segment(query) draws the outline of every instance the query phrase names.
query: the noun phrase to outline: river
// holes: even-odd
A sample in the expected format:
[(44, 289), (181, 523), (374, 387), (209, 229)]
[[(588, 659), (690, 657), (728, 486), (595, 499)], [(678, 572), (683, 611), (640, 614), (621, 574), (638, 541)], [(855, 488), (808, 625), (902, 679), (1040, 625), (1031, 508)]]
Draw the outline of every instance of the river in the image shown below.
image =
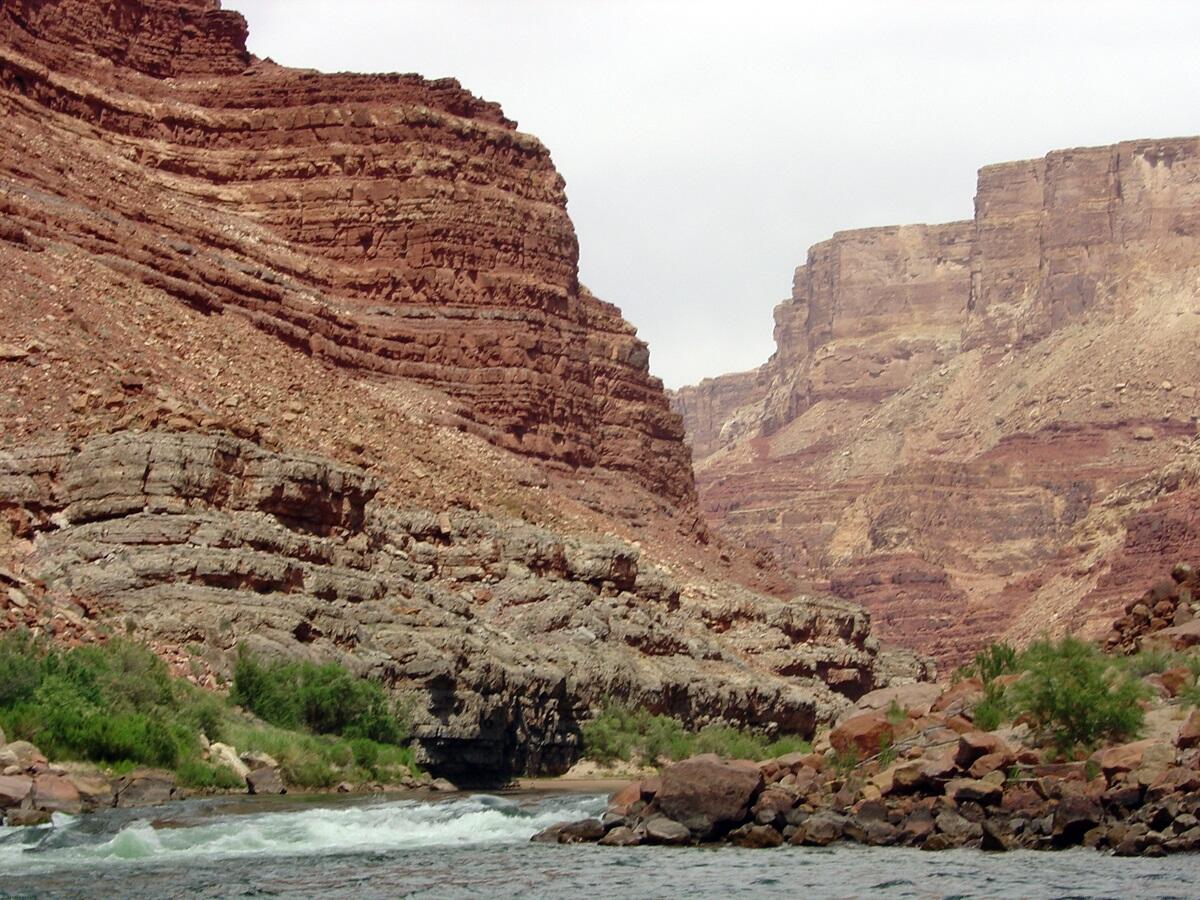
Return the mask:
[(1022, 851), (993, 855), (967, 850), (929, 853), (908, 849), (849, 846), (763, 850), (535, 845), (528, 838), (549, 823), (601, 813), (606, 798), (597, 795), (529, 793), (510, 795), (460, 795), (437, 801), (393, 798), (285, 798), (190, 801), (154, 810), (113, 810), (78, 818), (57, 817), (52, 828), (0, 830), (0, 897), (207, 898), (248, 897), (460, 898), (610, 896), (634, 898), (685, 897), (897, 897), (930, 898), (1195, 897), (1200, 895), (1200, 859), (1192, 855), (1161, 859), (1120, 859), (1085, 850), (1045, 853)]

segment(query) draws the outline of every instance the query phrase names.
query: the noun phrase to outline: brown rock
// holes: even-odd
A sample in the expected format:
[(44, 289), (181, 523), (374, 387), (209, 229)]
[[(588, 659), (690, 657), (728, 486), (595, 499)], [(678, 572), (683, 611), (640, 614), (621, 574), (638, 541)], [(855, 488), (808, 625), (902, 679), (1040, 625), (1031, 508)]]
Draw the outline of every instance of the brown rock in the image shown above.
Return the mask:
[(1151, 739), (1115, 746), (1099, 751), (1091, 757), (1110, 781), (1114, 775), (1148, 767), (1163, 770), (1173, 763), (1176, 755), (1174, 748), (1167, 744)]
[(731, 832), (729, 836), (729, 841), (737, 846), (753, 849), (760, 849), (777, 847), (782, 845), (783, 839), (779, 831), (772, 826), (759, 824), (753, 825), (748, 824)]
[(656, 816), (645, 823), (644, 829), (647, 842), (655, 844), (670, 845), (680, 845), (690, 843), (693, 831), (685, 825), (664, 816)]
[(991, 782), (973, 779), (953, 779), (946, 785), (946, 795), (949, 799), (957, 804), (965, 802), (976, 802), (986, 805), (994, 804), (999, 802), (1003, 792), (1001, 786)]
[(32, 803), (34, 808), (52, 812), (60, 812), (72, 815), (80, 814), (83, 807), (79, 792), (69, 778), (56, 775), (43, 774), (36, 777), (33, 784)]
[(999, 756), (1009, 759), (1013, 758), (1012, 751), (1002, 739), (994, 734), (985, 732), (971, 731), (960, 736), (955, 757), (955, 762), (960, 768), (967, 769), (973, 765), (979, 758), (986, 756)]
[(1200, 709), (1193, 709), (1181, 727), (1175, 744), (1181, 749), (1189, 749), (1200, 747)]
[(829, 739), (834, 750), (840, 753), (853, 752), (861, 759), (875, 755), (894, 741), (895, 729), (884, 713), (876, 711), (853, 716), (841, 722), (830, 732)]
[[(259, 795), (278, 795), (288, 793), (277, 768), (259, 768), (253, 770), (246, 777), (247, 786), (250, 794)], [(454, 790), (453, 785), (449, 790)]]
[(618, 826), (605, 834), (598, 842), (602, 846), (613, 846), (622, 847), (639, 845), (643, 839), (636, 831), (626, 826)]
[(139, 769), (117, 779), (113, 786), (116, 797), (116, 806), (122, 808), (149, 806), (165, 803), (176, 798), (175, 778), (172, 773), (158, 770)]
[(49, 824), (51, 820), (51, 813), (46, 810), (29, 808), (8, 809), (5, 814), (5, 823), (10, 827), (31, 827)]
[(19, 776), (0, 776), (0, 810), (8, 809), (14, 807), (19, 807), (32, 796), (33, 780), (30, 776), (21, 775)]
[(655, 800), (666, 816), (680, 823), (704, 839), (744, 820), (763, 785), (763, 777), (757, 768), (723, 762), (714, 756), (693, 758), (667, 767), (662, 773), (662, 786)]
[(27, 741), (15, 741), (6, 744), (0, 750), (0, 770), (9, 766), (15, 766), (25, 772), (47, 764), (47, 760), (37, 747)]

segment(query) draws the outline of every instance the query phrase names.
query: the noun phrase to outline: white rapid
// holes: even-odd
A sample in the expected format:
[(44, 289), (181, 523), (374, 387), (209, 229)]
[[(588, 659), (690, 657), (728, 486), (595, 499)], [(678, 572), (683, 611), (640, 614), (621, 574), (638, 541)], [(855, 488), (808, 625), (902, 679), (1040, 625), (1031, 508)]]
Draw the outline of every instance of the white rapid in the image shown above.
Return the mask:
[(598, 814), (604, 807), (603, 796), (561, 796), (519, 801), (487, 795), (474, 795), (437, 802), (399, 800), (335, 807), (315, 807), (259, 813), (174, 817), (169, 827), (154, 826), (151, 816), (172, 814), (171, 809), (147, 810), (144, 816), (114, 826), (116, 830), (99, 833), (84, 820), (57, 816), (52, 828), (39, 829), (40, 837), (0, 827), (0, 872), (10, 875), (31, 874), (74, 866), (118, 865), (135, 862), (232, 858), (304, 856), (523, 843), (542, 828), (554, 823)]

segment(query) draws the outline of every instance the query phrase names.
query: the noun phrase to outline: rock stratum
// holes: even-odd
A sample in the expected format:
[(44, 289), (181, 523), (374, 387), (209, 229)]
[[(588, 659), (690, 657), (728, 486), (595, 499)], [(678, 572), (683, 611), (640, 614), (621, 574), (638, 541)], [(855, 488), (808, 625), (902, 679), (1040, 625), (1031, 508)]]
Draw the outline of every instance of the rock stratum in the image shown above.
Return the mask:
[(1181, 138), (1052, 152), (1043, 159), (990, 166), (980, 170), (973, 221), (847, 231), (813, 247), (796, 273), (792, 296), (775, 309), (777, 352), (758, 370), (710, 379), (674, 394), (692, 443), (703, 510), (717, 529), (738, 542), (772, 553), (811, 583), (867, 605), (881, 637), (958, 663), (993, 636), (1024, 639), (1044, 631), (1103, 635), (1112, 619), (1176, 560), (1194, 557), (1200, 546), (1200, 449), (1195, 441), (1200, 362), (1195, 352), (1200, 326), (1200, 138)]
[(287, 69), (246, 53), (246, 21), (213, 0), (11, 0), (0, 11), (0, 376), (0, 628), (26, 626), (73, 643), (120, 630), (148, 642), (182, 673), (211, 686), (228, 673), (238, 644), (265, 654), (338, 661), (407, 697), (423, 764), (465, 785), (566, 768), (578, 754), (579, 722), (608, 697), (624, 698), (699, 726), (719, 719), (772, 732), (808, 732), (902, 669), (880, 666), (863, 610), (836, 599), (791, 595), (776, 571), (709, 536), (699, 516), (684, 435), (632, 326), (577, 282), (577, 243), (565, 206), (564, 184), (543, 145), (454, 82), (399, 76), (331, 75)]

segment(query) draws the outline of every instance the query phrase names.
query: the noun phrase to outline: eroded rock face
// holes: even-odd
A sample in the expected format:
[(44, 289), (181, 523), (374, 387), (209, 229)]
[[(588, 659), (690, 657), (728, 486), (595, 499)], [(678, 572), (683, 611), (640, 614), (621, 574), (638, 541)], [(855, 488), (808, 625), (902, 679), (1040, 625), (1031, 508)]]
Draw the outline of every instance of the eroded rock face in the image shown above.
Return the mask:
[(462, 421), (506, 449), (576, 467), (617, 470), (670, 502), (690, 507), (695, 495), (681, 425), (648, 367), (648, 349), (615, 307), (594, 297), (577, 281), (578, 246), (565, 206), (564, 185), (544, 147), (505, 118), (497, 106), (473, 97), (452, 80), (428, 81), (415, 76), (330, 76), (290, 70), (249, 57), (244, 19), (213, 0), (128, 0), (103, 4), (74, 0), (19, 0), (0, 9), (0, 104), (6, 125), (0, 141), (0, 210), (7, 236), (24, 247), (63, 244), (134, 282), (159, 289), (202, 311), (237, 313), (289, 345), (339, 367), (427, 384), (460, 400)]
[(425, 765), (461, 784), (493, 782), (518, 772), (562, 772), (578, 755), (578, 723), (611, 695), (697, 724), (721, 720), (781, 732), (809, 733), (874, 685), (874, 646), (862, 611), (834, 600), (779, 601), (724, 584), (679, 581), (627, 543), (563, 538), (548, 530), (461, 509), (434, 513), (378, 501), (379, 484), (362, 469), (309, 455), (274, 452), (230, 435), (117, 432), (74, 445), (46, 444), (0, 453), (0, 512), (33, 543), (25, 568), (45, 597), (88, 619), (107, 619), (161, 648), (203, 647), (203, 669), (229, 672), (235, 647), (243, 643), (259, 654), (337, 661), (408, 698)]
[(1101, 635), (1117, 610), (1178, 559), (1194, 558), (1200, 547), (1200, 455), (1194, 437), (1200, 362), (1191, 350), (1200, 334), (1194, 286), (1200, 273), (1200, 139), (1184, 138), (1051, 153), (1042, 160), (990, 166), (980, 172), (974, 221), (843, 233), (813, 248), (796, 275), (792, 298), (776, 308), (776, 355), (758, 370), (715, 378), (674, 394), (694, 449), (704, 511), (721, 532), (776, 557), (820, 586), (871, 608), (879, 635), (957, 664), (981, 642), (1001, 634), (1018, 639), (1049, 630)]

